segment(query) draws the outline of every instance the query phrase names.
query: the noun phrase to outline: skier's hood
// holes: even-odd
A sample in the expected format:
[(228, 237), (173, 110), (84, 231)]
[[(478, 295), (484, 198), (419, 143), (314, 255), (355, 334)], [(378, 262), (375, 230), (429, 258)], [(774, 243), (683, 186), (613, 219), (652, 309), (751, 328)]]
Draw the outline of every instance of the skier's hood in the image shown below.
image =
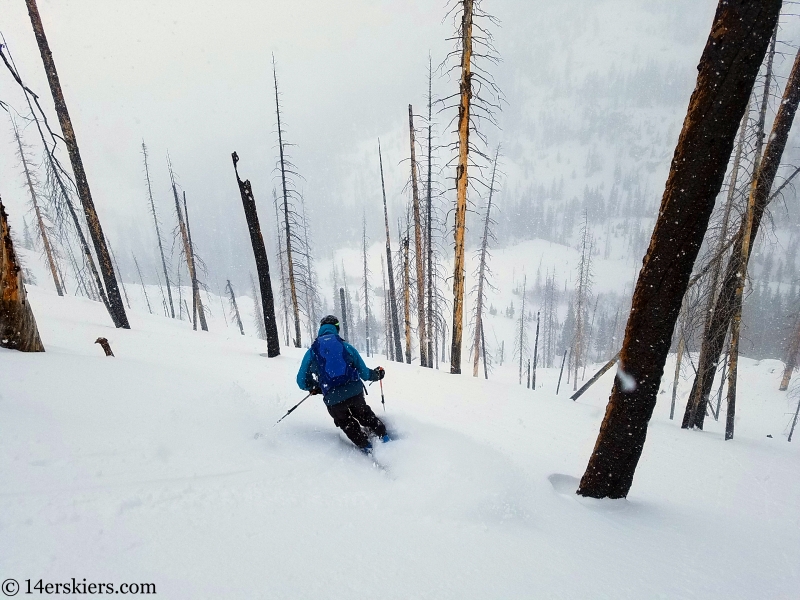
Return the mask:
[(318, 337), (325, 335), (329, 335), (331, 334), (338, 335), (337, 329), (334, 325), (330, 324), (326, 324), (321, 326), (320, 327), (318, 333)]

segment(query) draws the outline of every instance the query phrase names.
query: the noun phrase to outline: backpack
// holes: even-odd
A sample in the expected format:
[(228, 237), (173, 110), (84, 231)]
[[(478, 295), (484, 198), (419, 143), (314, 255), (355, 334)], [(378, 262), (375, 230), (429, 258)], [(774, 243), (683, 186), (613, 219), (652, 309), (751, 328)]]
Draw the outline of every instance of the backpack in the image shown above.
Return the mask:
[(327, 395), (329, 391), (352, 381), (358, 381), (359, 375), (344, 345), (343, 341), (338, 335), (329, 334), (316, 338), (311, 347), (311, 351), (318, 365), (319, 377), (319, 382), (323, 395)]

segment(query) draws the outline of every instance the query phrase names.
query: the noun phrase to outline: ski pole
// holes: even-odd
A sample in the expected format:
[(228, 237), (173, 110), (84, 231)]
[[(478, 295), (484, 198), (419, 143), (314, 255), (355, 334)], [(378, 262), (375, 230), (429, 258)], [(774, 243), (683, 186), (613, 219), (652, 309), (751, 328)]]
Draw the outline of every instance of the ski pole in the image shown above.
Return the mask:
[(383, 407), (385, 413), (385, 402), (383, 389), (382, 380), (383, 379), (379, 380), (381, 393), (381, 400)]
[(305, 397), (288, 411), (283, 417), (277, 421), (273, 427), (280, 423), (281, 421), (287, 417), (296, 409), (307, 399), (312, 395), (309, 391), (309, 394)]

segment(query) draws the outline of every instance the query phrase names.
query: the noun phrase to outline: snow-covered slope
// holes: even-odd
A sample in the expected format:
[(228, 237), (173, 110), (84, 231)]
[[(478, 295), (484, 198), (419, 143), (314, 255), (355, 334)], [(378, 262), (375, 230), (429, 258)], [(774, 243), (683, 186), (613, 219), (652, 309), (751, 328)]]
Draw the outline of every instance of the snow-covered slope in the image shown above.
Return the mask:
[[(573, 494), (596, 437), (610, 383), (610, 375), (577, 403), (554, 394), (556, 371), (539, 372), (543, 388), (535, 392), (522, 387), (369, 359), (386, 367), (386, 412), (381, 411), (378, 386), (371, 386), (369, 400), (400, 438), (375, 450), (384, 472), (350, 446), (316, 398), (308, 401), (276, 428), (272, 424), (303, 395), (292, 381), (302, 352), (284, 347), (282, 357), (267, 360), (263, 343), (228, 328), (221, 333), (192, 332), (186, 324), (131, 311), (132, 331), (112, 330), (101, 305), (31, 287), (30, 296), (47, 350), (43, 355), (0, 350), (0, 577), (35, 581), (153, 582), (164, 598), (555, 598), (564, 599), (795, 598), (800, 592), (800, 485), (797, 443), (786, 443), (788, 398), (776, 391), (781, 364), (742, 360), (736, 440), (725, 443), (715, 423), (705, 432), (685, 432), (668, 419), (669, 393), (661, 395), (630, 497), (622, 501), (592, 501)], [(117, 357), (107, 359), (94, 341), (107, 336)]]

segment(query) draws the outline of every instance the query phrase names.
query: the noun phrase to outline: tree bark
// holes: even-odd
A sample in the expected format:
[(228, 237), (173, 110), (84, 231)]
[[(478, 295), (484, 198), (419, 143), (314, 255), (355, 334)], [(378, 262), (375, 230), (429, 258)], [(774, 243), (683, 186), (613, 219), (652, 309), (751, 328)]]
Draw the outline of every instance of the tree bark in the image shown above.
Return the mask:
[(380, 141), (379, 139), (379, 160), (381, 176), (386, 239), (386, 255), (389, 291), (389, 299), (391, 318), (391, 328), (394, 345), (394, 356), (396, 361), (402, 362), (402, 350), (398, 314), (396, 289), (395, 285), (394, 272), (391, 249), (386, 195)]
[(27, 300), (20, 267), (14, 249), (7, 217), (3, 203), (0, 198), (0, 347), (25, 352), (43, 352), (44, 350), (33, 313)]
[(749, 259), (749, 251), (746, 260), (742, 254), (745, 243), (750, 248), (756, 239), (761, 221), (771, 198), (770, 194), (800, 100), (800, 52), (798, 52), (760, 164), (750, 193), (753, 207), (752, 218), (743, 219), (730, 257), (708, 329), (710, 335), (704, 341), (698, 364), (698, 374), (702, 369), (707, 375), (701, 380), (696, 377), (684, 417), (683, 426), (702, 429), (714, 377), (724, 346), (725, 338), (735, 310), (737, 287), (746, 276)]
[(275, 312), (268, 258), (258, 218), (255, 200), (249, 180), (242, 181), (239, 176), (237, 166), (238, 156), (235, 151), (232, 156), (234, 168), (247, 222), (253, 248), (259, 281), (266, 333), (267, 352), (269, 358), (280, 356), (280, 345)]
[(453, 324), (451, 354), (451, 374), (460, 374), (463, 326), (463, 309), (465, 286), (465, 240), (468, 181), (470, 111), (472, 97), (471, 72), (472, 46), (473, 10), (474, 0), (463, 0), (463, 12), (460, 32), (462, 48), (459, 110), (458, 115), (458, 161), (455, 180), (457, 197), (454, 228), (455, 242), (453, 288), (454, 301), (453, 306)]
[(416, 159), (415, 134), (412, 105), (408, 106), (410, 141), (411, 178), (412, 184), (412, 202), (415, 236), (415, 252), (416, 274), (418, 330), (420, 358), (420, 366), (429, 368), (428, 353), (428, 343), (426, 331), (425, 300), (425, 278), (422, 223), (421, 222), (419, 193), (418, 174)]
[[(720, 0), (711, 32), (698, 67), (698, 79), (674, 156), (654, 232), (637, 281), (620, 357), (620, 366), (594, 450), (580, 484), (577, 494), (598, 498), (625, 498), (629, 492), (643, 447), (683, 297), (731, 156), (737, 130), (780, 12), (781, 0), (765, 0), (755, 3), (748, 0)], [(625, 372), (625, 383), (619, 376)]]
[(130, 328), (103, 231), (93, 201), (75, 135), (51, 52), (48, 44), (35, 0), (25, 0), (50, 87), (59, 121), (74, 173), (76, 186), (84, 211), (102, 273), (109, 305), (109, 311), (116, 328)]

